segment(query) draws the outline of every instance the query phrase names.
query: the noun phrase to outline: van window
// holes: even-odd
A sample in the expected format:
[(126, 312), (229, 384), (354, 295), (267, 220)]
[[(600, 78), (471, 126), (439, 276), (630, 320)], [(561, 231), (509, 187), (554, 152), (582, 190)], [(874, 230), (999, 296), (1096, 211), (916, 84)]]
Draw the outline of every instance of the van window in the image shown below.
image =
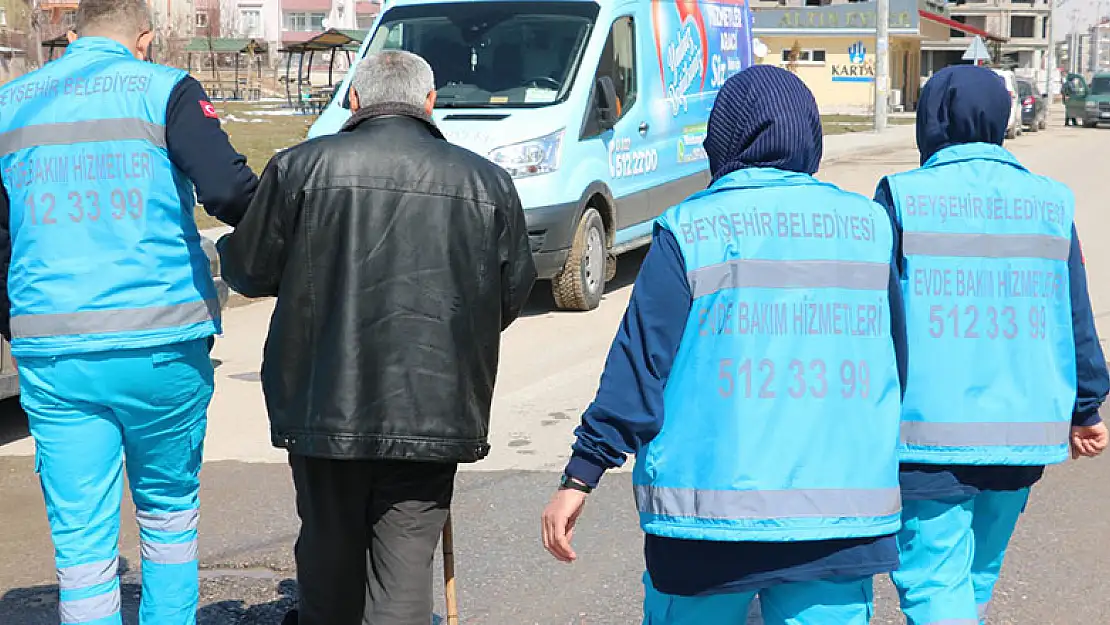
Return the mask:
[(1096, 76), (1091, 80), (1089, 91), (1091, 95), (1105, 95), (1110, 94), (1110, 77), (1104, 76)]
[[(632, 17), (621, 17), (613, 23), (599, 62), (598, 69), (594, 79), (594, 85), (601, 76), (608, 76), (613, 80), (618, 102), (618, 119), (624, 116), (636, 101), (638, 93), (638, 87), (636, 77), (636, 40), (635, 25)], [(591, 116), (586, 123), (583, 136), (593, 136), (599, 133), (596, 116)]]
[(402, 49), (419, 55), (429, 62), (434, 72), (437, 91), (437, 108), (502, 107), (542, 107), (564, 100), (569, 92), (598, 11), (597, 4), (566, 1), (539, 2), (469, 2), (410, 5), (388, 9), (367, 48), (368, 53), (391, 49)]
[(1033, 95), (1033, 91), (1031, 86), (1028, 82), (1020, 81), (1017, 84), (1019, 97), (1023, 98), (1028, 97)]

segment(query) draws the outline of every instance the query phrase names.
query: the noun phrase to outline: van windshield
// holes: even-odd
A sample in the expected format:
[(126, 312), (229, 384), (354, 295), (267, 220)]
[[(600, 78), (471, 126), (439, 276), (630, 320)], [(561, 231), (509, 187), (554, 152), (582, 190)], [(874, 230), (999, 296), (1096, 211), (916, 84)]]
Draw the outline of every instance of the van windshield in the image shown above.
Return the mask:
[(368, 47), (368, 53), (399, 48), (420, 55), (429, 62), (435, 75), (438, 108), (501, 107), (540, 107), (562, 101), (568, 94), (598, 12), (597, 4), (580, 2), (497, 2), (430, 3), (391, 8), (383, 17)]
[(1093, 78), (1091, 83), (1089, 92), (1093, 95), (1106, 95), (1110, 94), (1110, 77), (1102, 76)]

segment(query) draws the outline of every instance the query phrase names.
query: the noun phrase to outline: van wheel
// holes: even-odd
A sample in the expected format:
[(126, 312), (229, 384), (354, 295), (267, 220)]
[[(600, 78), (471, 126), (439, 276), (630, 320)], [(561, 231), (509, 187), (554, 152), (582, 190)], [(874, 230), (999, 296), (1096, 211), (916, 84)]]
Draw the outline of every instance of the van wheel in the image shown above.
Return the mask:
[(573, 244), (563, 269), (552, 281), (552, 289), (556, 306), (560, 309), (584, 311), (593, 310), (599, 306), (604, 290), (609, 270), (608, 254), (604, 224), (599, 213), (593, 208), (587, 208), (577, 227)]
[(1047, 126), (1047, 121), (1046, 117), (1042, 117), (1041, 121), (1038, 123), (1037, 128), (1040, 130), (1045, 130)]
[(1008, 140), (1012, 140), (1016, 138), (1017, 134), (1015, 128), (1008, 128), (1006, 131), (1005, 138)]
[(1097, 126), (1097, 122), (1090, 122), (1084, 121), (1082, 125), (1083, 125), (1084, 128), (1093, 128)]

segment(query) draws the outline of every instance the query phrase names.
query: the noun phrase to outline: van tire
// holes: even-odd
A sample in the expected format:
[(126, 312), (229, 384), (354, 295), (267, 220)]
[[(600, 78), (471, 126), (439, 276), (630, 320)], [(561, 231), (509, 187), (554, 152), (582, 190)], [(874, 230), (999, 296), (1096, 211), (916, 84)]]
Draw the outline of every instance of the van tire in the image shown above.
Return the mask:
[(1084, 121), (1082, 125), (1085, 128), (1095, 128), (1098, 124), (1098, 122), (1090, 122)]
[(605, 248), (607, 239), (604, 224), (600, 215), (596, 209), (588, 207), (582, 216), (577, 227), (571, 249), (563, 268), (552, 281), (552, 290), (556, 307), (561, 310), (589, 311), (598, 307), (603, 296), (609, 271), (608, 252)]
[(1005, 135), (1006, 140), (1014, 140), (1017, 136), (1017, 131), (1013, 128), (1007, 128)]

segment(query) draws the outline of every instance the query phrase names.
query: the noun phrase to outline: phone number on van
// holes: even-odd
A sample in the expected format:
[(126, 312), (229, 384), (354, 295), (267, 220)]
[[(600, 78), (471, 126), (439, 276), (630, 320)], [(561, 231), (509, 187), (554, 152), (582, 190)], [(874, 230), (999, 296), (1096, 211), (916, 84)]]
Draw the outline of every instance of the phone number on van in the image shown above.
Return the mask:
[(657, 169), (659, 161), (658, 153), (655, 149), (637, 150), (631, 150), (626, 144), (611, 150), (609, 162), (610, 174), (613, 178), (627, 177), (646, 174), (653, 172)]

